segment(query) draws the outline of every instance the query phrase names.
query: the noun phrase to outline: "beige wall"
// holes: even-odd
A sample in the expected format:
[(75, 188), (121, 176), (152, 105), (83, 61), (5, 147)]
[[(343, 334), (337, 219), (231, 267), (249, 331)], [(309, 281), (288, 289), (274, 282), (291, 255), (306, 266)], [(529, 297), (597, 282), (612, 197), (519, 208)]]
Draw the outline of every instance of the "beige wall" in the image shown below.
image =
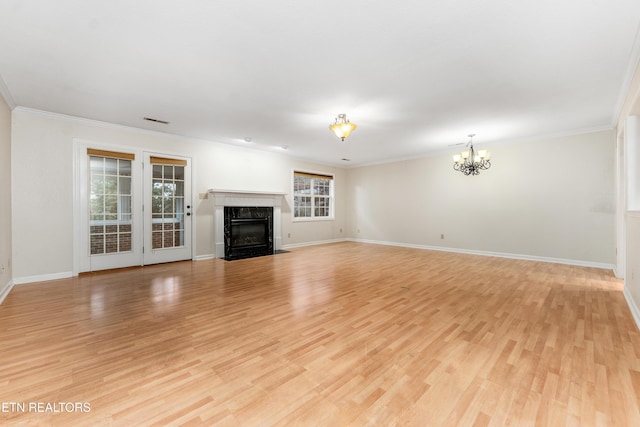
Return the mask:
[(11, 111), (4, 100), (0, 95), (0, 302), (9, 290), (12, 277), (11, 256), (12, 235), (11, 226), (11, 170)]
[[(283, 245), (295, 245), (346, 238), (395, 243), (574, 261), (580, 263), (608, 266), (615, 262), (614, 203), (614, 131), (608, 131), (490, 147), (495, 166), (478, 176), (468, 177), (452, 170), (450, 154), (351, 169), (345, 169), (298, 161), (280, 154), (209, 142), (174, 137), (18, 108), (13, 113), (13, 213), (13, 231), (14, 279), (46, 277), (71, 274), (73, 266), (73, 139), (126, 146), (193, 157), (196, 257), (213, 255), (213, 212), (211, 200), (196, 197), (210, 189), (274, 191), (287, 193), (282, 228)], [(293, 168), (336, 174), (336, 221), (293, 222), (291, 218), (291, 172)]]
[(591, 265), (613, 266), (615, 259), (615, 208), (614, 189), (615, 137), (613, 130), (488, 147), (492, 153), (493, 167), (477, 176), (466, 176), (452, 170), (451, 154), (358, 168), (349, 170), (349, 233), (357, 239), (424, 246), (429, 246), (569, 261)]
[[(195, 216), (194, 235), (196, 243), (194, 257), (204, 257), (213, 255), (213, 207), (211, 199), (199, 199), (198, 194), (206, 193), (209, 188), (233, 190), (285, 192), (287, 196), (283, 210), (283, 246), (345, 238), (346, 221), (344, 185), (345, 169), (297, 161), (280, 154), (211, 142), (181, 138), (18, 108), (14, 112), (13, 141), (14, 153), (13, 211), (21, 213), (13, 217), (14, 253), (14, 282), (70, 275), (73, 270), (73, 154), (74, 140), (134, 147), (146, 150), (192, 157)], [(335, 221), (293, 223), (291, 219), (291, 175), (294, 168), (335, 174), (337, 188)]]

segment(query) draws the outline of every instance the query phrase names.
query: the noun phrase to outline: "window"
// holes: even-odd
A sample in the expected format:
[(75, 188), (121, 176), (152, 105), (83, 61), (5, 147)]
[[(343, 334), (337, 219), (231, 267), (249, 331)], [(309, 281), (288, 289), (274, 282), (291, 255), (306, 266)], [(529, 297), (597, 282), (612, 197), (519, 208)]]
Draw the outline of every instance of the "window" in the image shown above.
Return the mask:
[(293, 196), (294, 194), (294, 219), (333, 219), (333, 176), (331, 175), (294, 171)]
[(128, 252), (132, 251), (132, 200), (131, 183), (133, 154), (119, 153), (88, 149), (90, 177), (89, 221), (90, 229), (90, 254), (95, 255)]
[(171, 159), (150, 156), (150, 162), (152, 166), (152, 198), (151, 202), (152, 214), (152, 249), (172, 248), (184, 246), (185, 234), (185, 196), (184, 192), (185, 184), (185, 169), (187, 162), (183, 160)]

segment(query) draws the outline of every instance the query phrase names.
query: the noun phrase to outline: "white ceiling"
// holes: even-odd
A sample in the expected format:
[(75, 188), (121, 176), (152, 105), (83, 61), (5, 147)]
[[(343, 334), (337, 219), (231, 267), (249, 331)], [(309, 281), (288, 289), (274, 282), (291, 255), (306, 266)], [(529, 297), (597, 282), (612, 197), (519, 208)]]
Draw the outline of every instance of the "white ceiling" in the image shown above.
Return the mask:
[[(285, 145), (292, 156), (346, 167), (460, 149), (449, 145), (468, 140), (467, 134), (476, 132), (475, 145), (505, 142), (612, 127), (638, 54), (637, 34), (640, 22), (640, 0), (395, 0), (326, 0), (322, 1), (266, 0), (0, 0), (0, 86), (9, 104), (241, 146), (245, 137), (252, 138), (251, 147), (266, 149)], [(358, 126), (344, 144), (327, 129), (338, 113), (344, 113)], [(147, 122), (144, 116), (169, 121), (169, 125)]]

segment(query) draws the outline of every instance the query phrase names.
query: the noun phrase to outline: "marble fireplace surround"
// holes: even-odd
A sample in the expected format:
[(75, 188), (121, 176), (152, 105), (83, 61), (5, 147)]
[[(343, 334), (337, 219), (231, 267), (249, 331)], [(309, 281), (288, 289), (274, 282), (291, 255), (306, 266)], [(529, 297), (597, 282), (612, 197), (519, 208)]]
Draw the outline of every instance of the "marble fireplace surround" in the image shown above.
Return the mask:
[(224, 235), (224, 207), (228, 206), (233, 207), (273, 207), (273, 231), (274, 253), (282, 247), (282, 229), (281, 208), (283, 199), (286, 193), (276, 192), (258, 192), (209, 189), (208, 192), (213, 199), (214, 207), (213, 218), (214, 242), (215, 258), (225, 258)]

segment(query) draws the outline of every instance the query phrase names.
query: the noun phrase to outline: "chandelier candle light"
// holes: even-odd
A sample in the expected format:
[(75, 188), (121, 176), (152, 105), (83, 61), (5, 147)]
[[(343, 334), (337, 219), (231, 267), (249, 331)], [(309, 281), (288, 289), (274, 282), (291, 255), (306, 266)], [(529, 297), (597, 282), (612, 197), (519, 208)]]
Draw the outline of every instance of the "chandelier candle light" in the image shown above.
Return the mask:
[(481, 170), (485, 170), (491, 168), (490, 153), (485, 149), (475, 151), (473, 146), (472, 139), (476, 134), (469, 134), (470, 141), (467, 144), (468, 149), (464, 150), (459, 154), (455, 154), (453, 157), (454, 162), (453, 166), (454, 170), (462, 172), (465, 175), (478, 175)]
[(329, 129), (333, 132), (343, 141), (348, 137), (351, 132), (356, 128), (356, 124), (350, 123), (345, 114), (340, 114), (335, 118), (335, 123), (329, 126)]

